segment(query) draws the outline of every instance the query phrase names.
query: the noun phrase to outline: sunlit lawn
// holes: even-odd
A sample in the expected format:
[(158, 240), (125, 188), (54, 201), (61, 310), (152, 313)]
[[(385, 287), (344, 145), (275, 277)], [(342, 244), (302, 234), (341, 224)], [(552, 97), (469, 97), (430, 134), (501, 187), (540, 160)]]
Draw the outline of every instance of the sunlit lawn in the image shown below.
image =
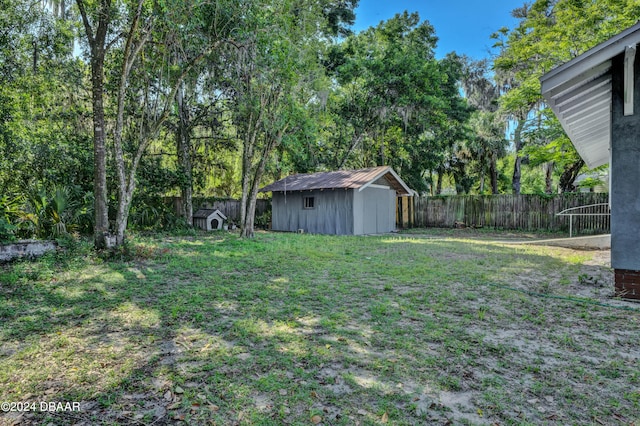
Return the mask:
[(69, 255), (54, 254), (36, 262), (22, 262), (0, 268), (0, 401), (48, 401), (81, 402), (80, 412), (0, 413), (0, 424), (177, 424), (329, 424), (630, 424), (640, 422), (640, 305), (609, 298), (613, 288), (611, 270), (600, 258), (603, 253), (532, 246), (515, 246), (464, 237), (428, 238), (418, 235), (343, 237), (264, 233), (248, 241), (226, 234), (134, 238), (130, 256), (104, 261), (83, 245)]

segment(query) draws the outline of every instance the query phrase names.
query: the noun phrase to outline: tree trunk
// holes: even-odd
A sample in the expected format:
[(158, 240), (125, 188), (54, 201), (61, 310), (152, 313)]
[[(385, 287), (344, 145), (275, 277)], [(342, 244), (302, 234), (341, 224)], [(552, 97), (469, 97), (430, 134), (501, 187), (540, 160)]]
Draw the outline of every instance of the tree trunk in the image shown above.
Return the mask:
[[(249, 193), (251, 189), (251, 180), (252, 164), (254, 148), (257, 135), (257, 129), (252, 128), (252, 122), (247, 123), (248, 129), (247, 133), (245, 136), (244, 141), (242, 163), (241, 192), (241, 200), (240, 211), (241, 215), (240, 220), (240, 225), (242, 229), (241, 233), (244, 234), (244, 224), (246, 223), (247, 209), (249, 197)], [(255, 127), (257, 127), (257, 123), (255, 123)]]
[(553, 175), (554, 163), (552, 162), (547, 162), (545, 165), (545, 191), (548, 195), (553, 193), (552, 180)]
[(104, 63), (106, 52), (106, 38), (110, 21), (111, 14), (110, 1), (101, 1), (99, 7), (98, 20), (96, 24), (95, 32), (89, 20), (83, 0), (75, 0), (82, 18), (86, 36), (90, 49), (93, 121), (94, 139), (94, 245), (97, 250), (108, 249), (109, 235), (108, 202), (106, 175), (106, 137), (104, 105)]
[(580, 159), (575, 162), (565, 169), (562, 174), (559, 181), (561, 192), (572, 192), (576, 189), (574, 183), (580, 171), (584, 165), (584, 160)]
[(278, 145), (282, 138), (282, 132), (279, 132), (275, 139), (267, 142), (265, 147), (262, 152), (262, 156), (255, 170), (255, 172), (251, 180), (251, 186), (247, 206), (247, 210), (244, 216), (241, 229), (241, 236), (247, 238), (254, 238), (254, 233), (255, 213), (257, 202), (257, 197), (261, 180), (265, 170), (268, 157), (269, 157), (273, 149)]
[(431, 168), (429, 171), (429, 191), (431, 196), (435, 195), (433, 181), (433, 171)]
[[(253, 194), (254, 191), (252, 190), (248, 200), (247, 209), (245, 215), (245, 219), (241, 226), (241, 237), (248, 238), (253, 238), (255, 234), (254, 232), (255, 214), (255, 210), (257, 202), (257, 188), (255, 197)], [(253, 185), (256, 187), (259, 185), (255, 184)]]
[(380, 138), (380, 149), (379, 154), (380, 162), (377, 166), (382, 166), (386, 165), (384, 138), (385, 134), (384, 129), (381, 133)]
[(360, 134), (361, 135), (355, 136), (352, 138), (352, 142), (349, 148), (349, 149), (343, 158), (339, 165), (338, 170), (343, 170), (349, 158), (355, 149), (358, 145), (363, 139), (364, 135)]
[(120, 189), (118, 208), (116, 219), (116, 246), (120, 246), (125, 243), (129, 212), (135, 187), (135, 183), (130, 183), (131, 187), (124, 190)]
[(94, 229), (94, 245), (96, 249), (100, 250), (108, 248), (109, 225), (108, 214), (108, 201), (106, 171), (106, 146), (105, 123), (103, 93), (104, 88), (103, 69), (103, 57), (92, 59), (92, 95), (94, 138), (94, 218), (95, 222)]
[(438, 174), (436, 186), (436, 195), (441, 195), (442, 189), (442, 184), (443, 180), (444, 170), (443, 168), (439, 168), (437, 171)]
[(182, 214), (189, 226), (193, 226), (192, 173), (190, 129), (190, 119), (188, 109), (184, 102), (184, 85), (181, 84), (176, 96), (179, 117), (177, 131), (177, 147), (179, 163), (184, 178), (181, 190), (182, 194), (183, 206)]
[(490, 159), (490, 177), (492, 194), (498, 194), (498, 181), (497, 158), (497, 153), (493, 152)]
[(522, 158), (519, 156), (523, 146), (522, 133), (526, 120), (520, 119), (514, 133), (515, 157), (513, 174), (512, 181), (512, 188), (513, 194), (517, 195), (520, 194), (521, 186), (521, 166)]

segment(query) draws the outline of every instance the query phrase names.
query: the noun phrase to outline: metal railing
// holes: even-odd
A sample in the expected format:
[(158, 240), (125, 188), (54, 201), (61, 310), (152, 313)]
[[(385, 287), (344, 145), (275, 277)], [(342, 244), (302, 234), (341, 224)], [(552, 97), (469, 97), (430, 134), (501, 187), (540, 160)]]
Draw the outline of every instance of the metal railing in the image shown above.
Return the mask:
[(584, 209), (592, 207), (598, 207), (607, 206), (607, 210), (609, 207), (609, 203), (600, 203), (596, 204), (575, 207), (566, 209), (556, 214), (556, 216), (569, 216), (569, 233), (570, 239), (573, 235), (573, 216), (610, 216), (610, 210), (605, 213), (573, 213), (574, 210)]

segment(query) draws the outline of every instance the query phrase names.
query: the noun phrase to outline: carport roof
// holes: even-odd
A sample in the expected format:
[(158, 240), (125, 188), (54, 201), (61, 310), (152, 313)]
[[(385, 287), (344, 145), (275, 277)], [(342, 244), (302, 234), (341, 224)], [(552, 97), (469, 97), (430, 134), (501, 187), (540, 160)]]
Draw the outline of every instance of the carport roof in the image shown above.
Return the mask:
[(264, 187), (259, 190), (263, 192), (302, 191), (309, 190), (340, 189), (356, 189), (361, 190), (372, 184), (380, 178), (384, 176), (389, 182), (398, 195), (412, 195), (413, 191), (407, 186), (391, 167), (387, 166), (378, 167), (355, 170), (344, 170), (329, 172), (322, 172), (310, 174), (300, 174), (292, 175)]
[(542, 94), (560, 121), (563, 128), (588, 166), (592, 168), (608, 163), (611, 134), (611, 108), (612, 94), (611, 71), (611, 59), (625, 51), (627, 47), (635, 48), (640, 39), (640, 22), (635, 25), (568, 62), (554, 69), (541, 77)]

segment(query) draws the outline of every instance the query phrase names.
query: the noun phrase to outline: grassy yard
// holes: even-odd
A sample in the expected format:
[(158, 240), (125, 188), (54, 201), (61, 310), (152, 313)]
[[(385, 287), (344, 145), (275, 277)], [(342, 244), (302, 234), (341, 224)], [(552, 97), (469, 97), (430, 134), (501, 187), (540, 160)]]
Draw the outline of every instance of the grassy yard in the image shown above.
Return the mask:
[(532, 246), (513, 246), (459, 233), (442, 236), (418, 234), (370, 237), (342, 237), (264, 233), (247, 242), (234, 235), (135, 237), (128, 258), (104, 261), (82, 245), (72, 254), (55, 254), (34, 262), (22, 262), (0, 268), (0, 402), (80, 402), (80, 412), (0, 413), (0, 424), (105, 424), (332, 425), (567, 424), (640, 425), (640, 305), (610, 298), (613, 287), (607, 253)]

